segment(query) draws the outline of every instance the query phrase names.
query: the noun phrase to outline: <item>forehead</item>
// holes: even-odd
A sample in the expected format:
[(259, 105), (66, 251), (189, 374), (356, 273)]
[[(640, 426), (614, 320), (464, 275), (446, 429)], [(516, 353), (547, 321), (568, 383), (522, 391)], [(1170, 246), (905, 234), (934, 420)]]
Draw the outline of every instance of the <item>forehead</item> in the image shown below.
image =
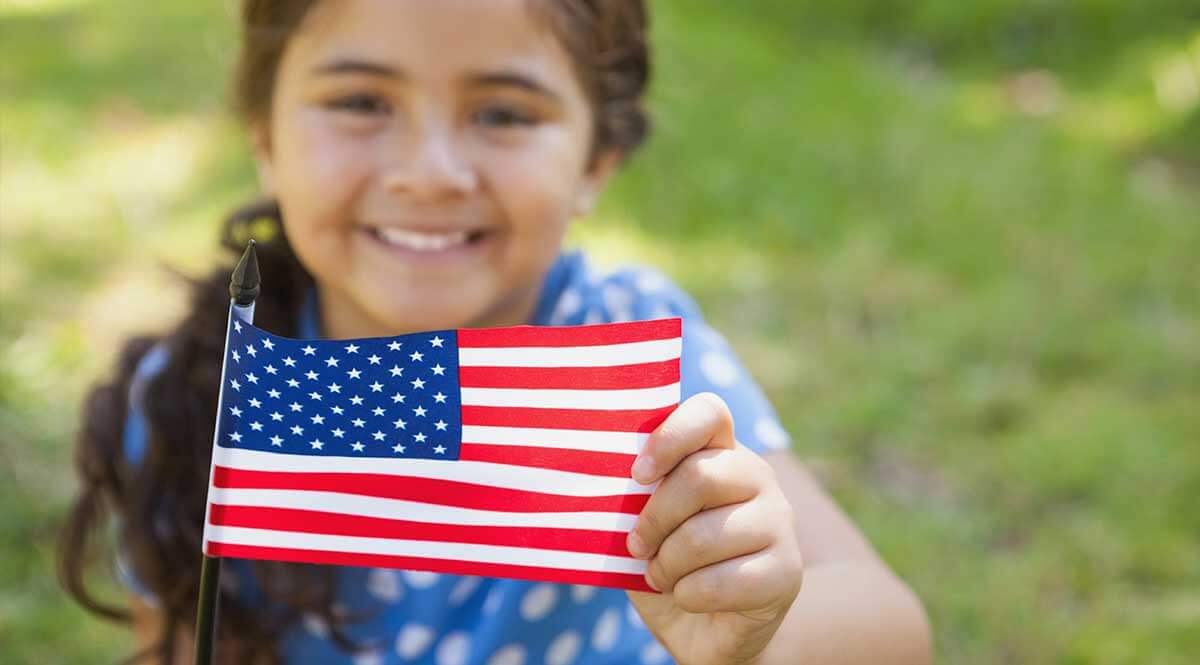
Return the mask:
[(530, 7), (530, 0), (324, 0), (313, 8), (290, 41), (285, 59), (306, 69), (325, 60), (349, 57), (372, 60), (404, 70), (414, 79), (440, 80), (486, 69), (513, 68), (552, 79), (573, 78), (573, 68), (569, 56), (547, 23)]

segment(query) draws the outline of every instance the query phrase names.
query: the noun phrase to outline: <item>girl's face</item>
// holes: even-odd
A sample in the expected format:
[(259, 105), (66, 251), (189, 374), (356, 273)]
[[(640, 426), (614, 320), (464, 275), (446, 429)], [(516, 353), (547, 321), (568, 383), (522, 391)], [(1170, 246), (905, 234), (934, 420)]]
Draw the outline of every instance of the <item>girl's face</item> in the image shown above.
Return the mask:
[(604, 154), (590, 170), (586, 167), (592, 140), (592, 110), (567, 53), (548, 26), (531, 14), (526, 0), (341, 0), (317, 4), (287, 45), (279, 65), (269, 123), (255, 132), (256, 153), (265, 188), (278, 198), (290, 243), (320, 288), (322, 324), (329, 337), (372, 336), (444, 328), (526, 324), (535, 306), (543, 275), (558, 254), (565, 229), (576, 215), (586, 213), (617, 159)]

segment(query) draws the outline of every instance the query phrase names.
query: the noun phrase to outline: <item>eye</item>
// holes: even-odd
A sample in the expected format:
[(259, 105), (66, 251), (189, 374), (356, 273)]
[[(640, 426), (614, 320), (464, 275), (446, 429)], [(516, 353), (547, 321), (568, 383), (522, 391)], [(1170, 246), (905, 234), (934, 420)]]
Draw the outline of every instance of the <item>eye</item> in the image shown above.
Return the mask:
[(328, 103), (326, 107), (336, 110), (370, 115), (384, 113), (390, 110), (388, 103), (378, 96), (367, 94), (354, 94), (334, 99)]
[(492, 105), (484, 108), (476, 112), (473, 119), (480, 124), (489, 127), (502, 127), (531, 126), (536, 124), (536, 119), (510, 106), (498, 105)]

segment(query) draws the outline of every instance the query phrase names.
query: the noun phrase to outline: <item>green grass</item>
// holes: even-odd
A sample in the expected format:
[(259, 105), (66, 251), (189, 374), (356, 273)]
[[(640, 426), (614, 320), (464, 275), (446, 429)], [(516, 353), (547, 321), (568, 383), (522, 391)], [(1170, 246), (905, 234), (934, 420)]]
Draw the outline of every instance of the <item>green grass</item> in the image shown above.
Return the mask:
[[(773, 398), (803, 457), (926, 603), (934, 620), (940, 663), (1183, 663), (1200, 650), (1200, 512), (1200, 223), (1200, 102), (1187, 96), (1188, 71), (1200, 88), (1200, 15), (1182, 2), (1043, 2), (805, 3), (759, 0), (751, 4), (655, 3), (655, 137), (608, 192), (597, 215), (572, 233), (606, 261), (644, 260), (658, 264), (697, 296)], [(57, 527), (71, 492), (71, 419), (87, 382), (105, 372), (123, 335), (168, 324), (180, 306), (159, 264), (198, 270), (210, 264), (217, 217), (253, 192), (253, 169), (222, 99), (233, 36), (227, 2), (22, 1), (0, 10), (0, 26), (9, 56), (0, 68), (0, 301), (0, 481), (6, 485), (0, 539), (0, 640), (8, 663), (111, 662), (129, 650), (124, 632), (87, 616), (56, 591), (51, 556)]]

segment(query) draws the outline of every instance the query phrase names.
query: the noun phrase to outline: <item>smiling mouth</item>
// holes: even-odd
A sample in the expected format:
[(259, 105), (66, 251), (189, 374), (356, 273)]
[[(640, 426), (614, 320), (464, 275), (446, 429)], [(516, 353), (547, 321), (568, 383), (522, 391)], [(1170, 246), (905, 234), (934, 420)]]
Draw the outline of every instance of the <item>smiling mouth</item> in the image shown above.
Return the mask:
[(465, 230), (446, 232), (429, 232), (395, 228), (372, 227), (367, 230), (374, 238), (391, 247), (421, 253), (437, 253), (478, 244), (487, 234), (487, 230)]

